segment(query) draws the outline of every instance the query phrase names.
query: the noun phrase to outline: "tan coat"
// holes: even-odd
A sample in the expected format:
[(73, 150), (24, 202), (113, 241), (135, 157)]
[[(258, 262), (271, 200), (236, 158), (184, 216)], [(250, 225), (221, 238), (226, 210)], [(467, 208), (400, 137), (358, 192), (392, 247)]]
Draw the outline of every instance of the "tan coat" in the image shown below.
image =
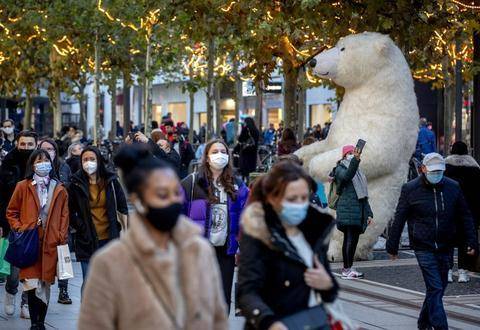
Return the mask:
[[(66, 190), (62, 184), (58, 182), (52, 197), (45, 230), (39, 226), (40, 246), (40, 253), (38, 261), (34, 265), (20, 270), (20, 279), (30, 279), (37, 278), (48, 283), (53, 283), (55, 279), (57, 268), (57, 245), (67, 244), (68, 236), (69, 215), (68, 208), (68, 195)], [(7, 219), (12, 229), (16, 231), (23, 231), (29, 229), (34, 228), (38, 219), (40, 207), (40, 202), (36, 188), (31, 179), (26, 179), (18, 183), (16, 187), (7, 209), (6, 214)]]
[[(148, 285), (141, 272), (128, 253), (134, 254), (158, 292), (166, 303), (170, 312), (174, 315), (177, 301), (171, 287), (164, 284), (175, 282), (168, 270), (174, 267), (171, 261), (163, 260), (155, 256), (156, 246), (144, 224), (134, 215), (131, 220), (131, 226), (123, 238), (112, 243), (93, 257), (85, 288), (78, 326), (78, 330), (95, 330), (122, 329), (127, 330), (160, 329), (165, 330), (174, 329), (174, 325)], [(172, 233), (174, 243), (177, 248), (181, 288), (186, 311), (185, 329), (205, 330), (210, 329), (227, 329), (227, 315), (220, 275), (213, 248), (200, 236), (202, 230), (182, 215)]]

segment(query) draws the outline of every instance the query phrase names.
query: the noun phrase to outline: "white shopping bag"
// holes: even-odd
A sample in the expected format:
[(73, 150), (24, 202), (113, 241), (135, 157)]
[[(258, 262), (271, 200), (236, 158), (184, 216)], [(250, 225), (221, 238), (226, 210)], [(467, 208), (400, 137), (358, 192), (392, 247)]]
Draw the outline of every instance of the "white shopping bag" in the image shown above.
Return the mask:
[(74, 277), (73, 267), (69, 249), (68, 245), (59, 245), (61, 246), (57, 246), (58, 260), (57, 269), (57, 275), (59, 280), (61, 280), (70, 279)]

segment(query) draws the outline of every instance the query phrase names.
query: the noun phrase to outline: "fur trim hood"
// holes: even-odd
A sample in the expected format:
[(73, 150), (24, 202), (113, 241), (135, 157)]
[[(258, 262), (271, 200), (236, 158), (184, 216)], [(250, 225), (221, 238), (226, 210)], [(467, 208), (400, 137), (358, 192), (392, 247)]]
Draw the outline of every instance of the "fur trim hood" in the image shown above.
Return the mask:
[(477, 162), (472, 156), (468, 155), (451, 155), (446, 158), (446, 164), (449, 165), (454, 166), (473, 167), (480, 168), (479, 164)]
[(265, 212), (261, 203), (259, 202), (255, 202), (246, 207), (243, 212), (241, 218), (241, 225), (244, 232), (250, 236), (259, 240), (263, 242), (266, 246), (272, 247), (271, 240), (271, 235), (269, 230), (265, 221)]

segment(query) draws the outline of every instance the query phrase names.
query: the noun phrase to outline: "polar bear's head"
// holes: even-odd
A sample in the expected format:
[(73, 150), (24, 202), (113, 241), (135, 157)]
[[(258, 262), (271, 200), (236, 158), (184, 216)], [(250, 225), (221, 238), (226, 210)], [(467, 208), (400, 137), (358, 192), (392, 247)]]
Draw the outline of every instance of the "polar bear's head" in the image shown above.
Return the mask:
[[(316, 64), (312, 71), (319, 77), (333, 80), (338, 85), (348, 88), (353, 88), (368, 81), (380, 71), (391, 65), (400, 65), (403, 67), (404, 58), (400, 51), (389, 37), (380, 33), (364, 32), (365, 33), (350, 35), (340, 39), (335, 47), (321, 53), (315, 57)], [(400, 55), (400, 64), (398, 59), (398, 55)]]

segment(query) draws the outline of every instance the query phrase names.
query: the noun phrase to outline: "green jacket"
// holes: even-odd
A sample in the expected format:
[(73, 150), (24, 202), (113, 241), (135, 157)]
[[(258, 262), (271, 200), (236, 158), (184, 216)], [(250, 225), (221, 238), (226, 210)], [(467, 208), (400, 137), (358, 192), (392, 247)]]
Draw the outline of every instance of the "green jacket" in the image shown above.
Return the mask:
[(359, 228), (363, 234), (367, 227), (367, 221), (369, 217), (374, 217), (369, 203), (368, 198), (358, 199), (352, 180), (359, 168), (360, 160), (353, 158), (348, 168), (340, 162), (335, 169), (335, 179), (339, 195), (339, 199), (337, 205), (337, 227), (341, 232), (347, 226), (353, 226)]

